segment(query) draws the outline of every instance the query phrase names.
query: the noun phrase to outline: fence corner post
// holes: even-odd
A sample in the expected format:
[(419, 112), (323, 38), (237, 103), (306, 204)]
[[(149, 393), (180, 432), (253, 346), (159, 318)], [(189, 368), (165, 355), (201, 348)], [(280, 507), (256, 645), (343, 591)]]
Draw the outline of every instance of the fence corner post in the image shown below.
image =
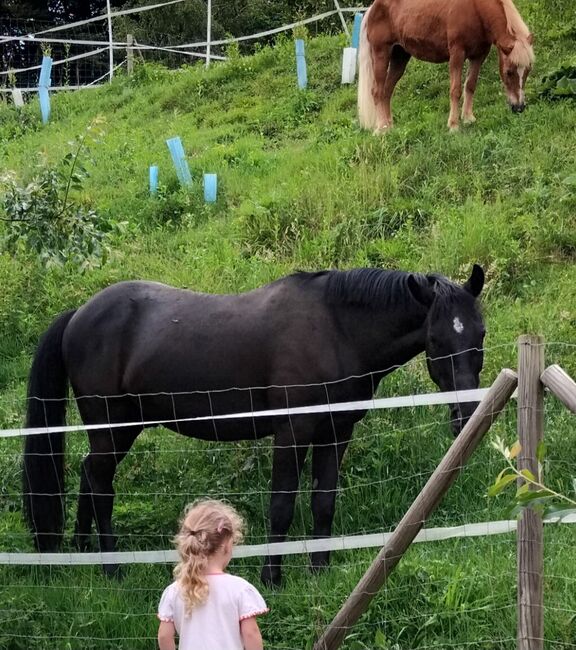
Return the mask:
[[(517, 603), (518, 609), (517, 650), (543, 650), (544, 631), (543, 618), (543, 527), (542, 516), (534, 510), (528, 507), (522, 511), (517, 530)], [(540, 377), (544, 369), (544, 337), (526, 334), (518, 339), (518, 436), (521, 447), (517, 462), (519, 470), (528, 469), (534, 476), (539, 477), (538, 447), (544, 436), (544, 392)]]

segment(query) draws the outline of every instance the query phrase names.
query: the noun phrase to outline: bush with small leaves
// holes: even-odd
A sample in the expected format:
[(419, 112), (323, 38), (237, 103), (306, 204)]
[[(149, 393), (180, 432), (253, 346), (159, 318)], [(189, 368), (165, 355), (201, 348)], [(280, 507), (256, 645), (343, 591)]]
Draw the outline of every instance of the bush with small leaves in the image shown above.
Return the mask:
[(1, 242), (3, 249), (12, 254), (33, 253), (44, 266), (59, 266), (70, 264), (82, 270), (102, 265), (108, 256), (113, 235), (123, 230), (126, 224), (105, 218), (89, 206), (74, 198), (73, 193), (81, 190), (88, 173), (81, 161), (81, 154), (87, 155), (88, 142), (96, 142), (101, 133), (98, 121), (94, 121), (88, 128), (85, 134), (72, 143), (73, 151), (68, 154), (54, 167), (41, 160), (40, 169), (28, 183), (22, 183), (14, 173), (9, 172), (0, 177), (1, 200), (0, 207), (5, 225)]

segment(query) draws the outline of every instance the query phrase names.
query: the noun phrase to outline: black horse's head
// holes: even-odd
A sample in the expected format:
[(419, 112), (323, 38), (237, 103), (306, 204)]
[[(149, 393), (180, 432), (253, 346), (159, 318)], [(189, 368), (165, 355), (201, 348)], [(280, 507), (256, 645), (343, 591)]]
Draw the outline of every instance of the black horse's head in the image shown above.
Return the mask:
[[(482, 290), (484, 282), (484, 272), (480, 266), (474, 265), (471, 276), (463, 286), (456, 285), (439, 276), (428, 275), (423, 282), (411, 277), (410, 288), (414, 297), (428, 308), (428, 315), (426, 320), (425, 349), (429, 373), (432, 379), (442, 391), (466, 390), (479, 388), (479, 377), (483, 364), (483, 342), (485, 331), (483, 320), (476, 301)], [(466, 402), (451, 405), (452, 429), (457, 436), (476, 408), (478, 402)]]

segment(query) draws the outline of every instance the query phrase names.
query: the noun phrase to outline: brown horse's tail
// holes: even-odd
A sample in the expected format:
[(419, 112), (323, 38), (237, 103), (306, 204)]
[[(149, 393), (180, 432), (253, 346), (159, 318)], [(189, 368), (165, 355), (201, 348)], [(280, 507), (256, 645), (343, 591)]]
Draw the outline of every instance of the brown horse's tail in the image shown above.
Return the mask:
[[(54, 551), (58, 549), (64, 528), (64, 434), (60, 432), (45, 432), (26, 436), (24, 445), (23, 468), (23, 489), (24, 513), (34, 538), (36, 548), (40, 551)], [(36, 352), (29, 378), (26, 426), (31, 428), (56, 427), (65, 424), (66, 401), (68, 380), (62, 354), (62, 337), (67, 326), (75, 311), (70, 311), (59, 316), (45, 333)]]
[(367, 129), (375, 129), (377, 125), (377, 118), (376, 105), (373, 97), (372, 90), (374, 82), (374, 73), (372, 59), (371, 46), (368, 40), (367, 33), (367, 24), (370, 8), (363, 17), (361, 28), (359, 50), (359, 70), (358, 93), (358, 113), (360, 126)]

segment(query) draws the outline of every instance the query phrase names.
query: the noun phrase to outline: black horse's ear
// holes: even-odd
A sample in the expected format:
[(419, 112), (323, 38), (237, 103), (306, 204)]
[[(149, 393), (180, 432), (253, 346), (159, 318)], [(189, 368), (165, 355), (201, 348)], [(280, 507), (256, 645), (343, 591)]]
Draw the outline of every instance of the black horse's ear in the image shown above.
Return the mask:
[(417, 280), (414, 275), (410, 274), (408, 278), (408, 287), (414, 299), (429, 309), (434, 299), (434, 291), (435, 279), (429, 276), (428, 276), (422, 280)]
[(465, 290), (472, 294), (474, 297), (478, 297), (480, 294), (484, 285), (484, 272), (482, 268), (478, 264), (474, 264), (470, 278), (466, 282), (463, 286)]

